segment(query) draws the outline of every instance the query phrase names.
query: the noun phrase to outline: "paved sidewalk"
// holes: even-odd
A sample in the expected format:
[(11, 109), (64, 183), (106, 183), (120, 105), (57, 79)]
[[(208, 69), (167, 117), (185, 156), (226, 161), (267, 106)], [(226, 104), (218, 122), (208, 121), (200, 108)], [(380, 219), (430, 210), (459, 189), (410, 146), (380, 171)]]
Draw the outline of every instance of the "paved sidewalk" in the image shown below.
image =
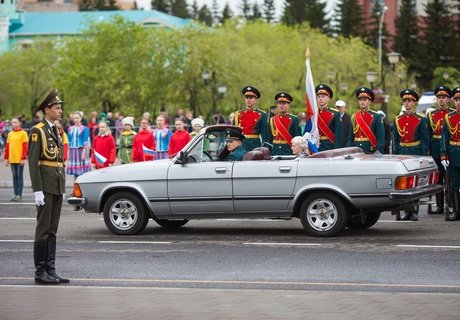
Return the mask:
[(319, 291), (269, 290), (213, 289), (99, 287), (83, 287), (61, 286), (54, 287), (36, 286), (0, 286), (0, 306), (2, 319), (174, 319), (304, 319), (326, 320), (335, 319), (345, 320), (349, 319), (358, 320), (402, 319), (427, 320), (437, 319), (450, 320), (458, 319), (460, 311), (459, 302), (460, 294), (412, 293), (387, 292)]

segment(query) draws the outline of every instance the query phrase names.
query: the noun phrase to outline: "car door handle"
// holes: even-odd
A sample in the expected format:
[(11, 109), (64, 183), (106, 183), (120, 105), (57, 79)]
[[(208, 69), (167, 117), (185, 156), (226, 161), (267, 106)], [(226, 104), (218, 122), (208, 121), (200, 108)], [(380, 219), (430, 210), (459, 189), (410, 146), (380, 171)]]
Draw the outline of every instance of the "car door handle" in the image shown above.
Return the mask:
[(289, 173), (292, 169), (292, 167), (279, 167), (279, 172), (282, 173)]
[(227, 168), (225, 167), (217, 167), (216, 169), (215, 167), (215, 172), (219, 174), (223, 174), (227, 172)]

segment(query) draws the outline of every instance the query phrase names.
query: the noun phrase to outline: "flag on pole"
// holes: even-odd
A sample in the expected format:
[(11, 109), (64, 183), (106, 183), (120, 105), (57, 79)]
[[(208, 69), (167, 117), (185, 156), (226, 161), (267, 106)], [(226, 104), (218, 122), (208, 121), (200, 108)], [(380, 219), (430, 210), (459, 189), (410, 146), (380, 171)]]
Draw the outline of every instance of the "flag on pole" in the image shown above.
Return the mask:
[(142, 145), (142, 149), (144, 154), (153, 155), (155, 155), (156, 151), (153, 150), (148, 148), (143, 144)]
[(94, 155), (96, 160), (100, 165), (104, 165), (104, 164), (107, 160), (107, 158), (106, 158), (102, 155), (96, 151), (94, 149)]
[(310, 52), (307, 47), (306, 54), (306, 111), (307, 117), (306, 132), (304, 135), (308, 143), (309, 148), (311, 153), (315, 153), (318, 152), (319, 140), (319, 133), (317, 124), (318, 118), (318, 110), (314, 83), (310, 66)]

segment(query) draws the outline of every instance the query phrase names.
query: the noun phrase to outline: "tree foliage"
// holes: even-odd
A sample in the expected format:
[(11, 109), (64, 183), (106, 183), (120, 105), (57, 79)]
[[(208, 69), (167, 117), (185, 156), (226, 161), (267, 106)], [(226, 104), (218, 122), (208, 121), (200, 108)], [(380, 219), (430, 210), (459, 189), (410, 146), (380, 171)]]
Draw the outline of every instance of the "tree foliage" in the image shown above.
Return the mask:
[[(0, 83), (2, 90), (0, 97), (0, 107), (8, 113), (14, 110), (28, 110), (37, 98), (52, 87), (57, 87), (64, 95), (66, 113), (76, 110), (88, 112), (94, 110), (100, 111), (106, 108), (126, 114), (140, 115), (145, 111), (156, 114), (163, 104), (170, 113), (180, 108), (188, 108), (209, 119), (212, 107), (211, 88), (204, 83), (201, 74), (206, 70), (216, 74), (215, 85), (225, 84), (228, 90), (224, 98), (218, 100), (218, 109), (227, 114), (242, 107), (241, 87), (254, 84), (261, 92), (260, 108), (267, 109), (273, 104), (275, 93), (281, 90), (289, 91), (295, 99), (291, 109), (293, 113), (305, 110), (305, 47), (310, 46), (313, 75), (316, 83), (327, 82), (327, 74), (330, 70), (337, 72), (337, 78), (331, 85), (336, 94), (333, 96), (350, 102), (351, 109), (358, 107), (353, 92), (357, 86), (365, 85), (365, 72), (376, 68), (375, 51), (358, 38), (337, 37), (333, 39), (305, 24), (293, 28), (282, 24), (272, 24), (259, 21), (243, 24), (237, 20), (230, 20), (221, 27), (211, 29), (195, 25), (187, 29), (145, 28), (137, 24), (117, 18), (112, 21), (93, 23), (82, 36), (69, 38), (55, 51), (52, 46), (44, 48), (34, 44), (30, 51), (22, 50), (0, 56)], [(400, 87), (397, 81), (388, 77), (388, 88), (396, 100)], [(34, 88), (29, 84), (34, 75), (39, 77)], [(339, 90), (345, 82), (349, 86), (345, 93)], [(404, 72), (404, 64), (400, 64), (397, 73)], [(288, 51), (280, 44), (289, 44)], [(400, 103), (398, 98), (395, 107), (399, 109)]]
[(356, 0), (342, 0), (337, 3), (335, 14), (335, 20), (336, 24), (335, 33), (347, 37), (364, 37), (365, 33), (363, 13), (361, 7)]
[(117, 3), (116, 0), (82, 0), (79, 4), (79, 10), (82, 11), (99, 11), (116, 10), (120, 10), (120, 8)]
[(262, 12), (263, 10), (263, 16), (266, 22), (270, 23), (271, 22), (275, 21), (275, 17), (276, 11), (274, 0), (264, 0), (263, 3), (263, 7)]

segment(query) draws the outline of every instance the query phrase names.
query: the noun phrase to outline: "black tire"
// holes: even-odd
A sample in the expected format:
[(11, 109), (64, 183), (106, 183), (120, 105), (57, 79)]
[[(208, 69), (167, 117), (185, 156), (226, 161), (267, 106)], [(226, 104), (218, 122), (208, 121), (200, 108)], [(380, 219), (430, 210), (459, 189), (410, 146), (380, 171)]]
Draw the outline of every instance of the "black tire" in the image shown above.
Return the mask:
[(377, 213), (367, 214), (366, 219), (364, 223), (361, 222), (361, 220), (360, 216), (358, 216), (354, 219), (349, 219), (348, 223), (347, 224), (347, 228), (353, 230), (360, 230), (367, 229), (371, 227), (376, 224), (380, 217), (381, 213), (379, 212)]
[(103, 213), (104, 221), (107, 227), (113, 234), (120, 235), (136, 235), (144, 230), (148, 222), (148, 218), (145, 207), (141, 200), (135, 195), (129, 192), (117, 192), (110, 197), (105, 204)]
[(336, 195), (329, 193), (313, 193), (304, 200), (301, 207), (299, 216), (304, 229), (310, 234), (314, 236), (325, 237), (332, 237), (337, 235), (344, 230), (348, 220), (348, 215), (345, 209), (345, 206), (342, 200)]
[(159, 219), (155, 219), (155, 222), (159, 225), (166, 228), (175, 229), (182, 227), (184, 225), (190, 221), (186, 219), (182, 220), (177, 220)]

